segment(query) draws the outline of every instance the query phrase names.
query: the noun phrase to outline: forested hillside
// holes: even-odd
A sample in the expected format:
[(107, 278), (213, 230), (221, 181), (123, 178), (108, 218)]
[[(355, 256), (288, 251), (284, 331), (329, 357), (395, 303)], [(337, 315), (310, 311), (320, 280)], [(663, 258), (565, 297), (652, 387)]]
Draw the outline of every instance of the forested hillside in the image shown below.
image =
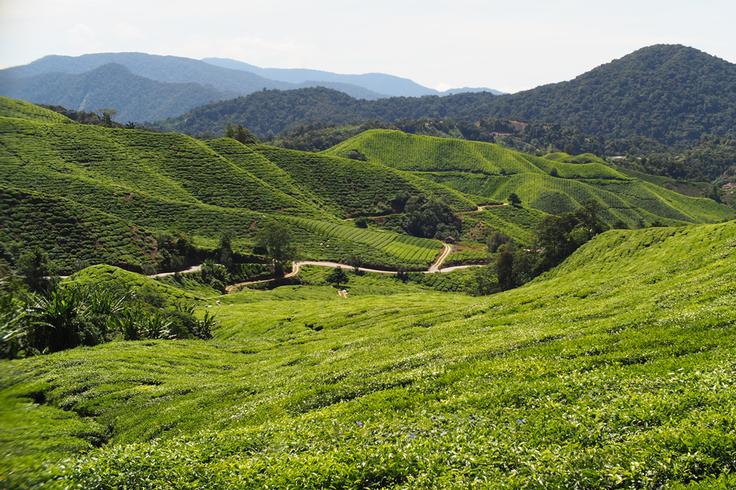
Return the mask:
[(697, 143), (703, 134), (732, 135), (736, 124), (736, 65), (691, 48), (677, 45), (658, 45), (644, 48), (582, 75), (571, 81), (539, 87), (528, 91), (497, 97), (487, 93), (466, 94), (444, 97), (398, 98), (373, 101), (358, 101), (337, 93), (319, 89), (288, 92), (270, 91), (231, 101), (225, 101), (196, 110), (180, 118), (167, 122), (165, 126), (189, 133), (219, 133), (227, 122), (237, 122), (250, 128), (260, 135), (276, 134), (291, 127), (310, 122), (341, 124), (377, 119), (385, 122), (421, 118), (446, 118), (475, 122), (491, 116), (559, 124), (598, 138), (612, 140), (646, 138), (668, 145), (683, 145)]

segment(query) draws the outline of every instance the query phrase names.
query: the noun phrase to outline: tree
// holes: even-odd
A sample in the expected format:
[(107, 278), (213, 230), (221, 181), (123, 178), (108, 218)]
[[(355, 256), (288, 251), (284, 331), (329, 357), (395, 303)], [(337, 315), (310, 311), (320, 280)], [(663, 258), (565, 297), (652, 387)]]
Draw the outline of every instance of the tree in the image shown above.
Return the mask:
[(357, 217), (359, 218), (355, 218), (354, 222), (355, 226), (359, 228), (363, 228), (363, 229), (368, 227), (368, 220), (364, 217)]
[(276, 222), (266, 222), (258, 233), (256, 242), (259, 249), (263, 250), (265, 254), (270, 260), (274, 276), (280, 278), (284, 276), (284, 263), (296, 257), (296, 248), (292, 242), (292, 238), (288, 229), (283, 224)]
[(392, 198), (389, 203), (393, 211), (397, 213), (403, 212), (410, 197), (405, 191), (401, 191)]
[(112, 118), (117, 114), (117, 110), (113, 108), (104, 108), (97, 110), (102, 113), (103, 125), (107, 127), (112, 127), (113, 125)]
[(340, 266), (334, 268), (326, 278), (327, 282), (333, 284), (339, 289), (341, 284), (345, 284), (349, 281), (348, 277)]
[(215, 289), (224, 293), (226, 290), (225, 284), (230, 283), (230, 276), (225, 266), (221, 264), (215, 263), (212, 259), (208, 259), (203, 262), (200, 272), (203, 282), (210, 285)]
[(515, 207), (517, 207), (521, 206), (522, 201), (516, 193), (511, 193), (508, 198), (508, 200), (509, 204)]
[(49, 261), (48, 255), (41, 249), (37, 247), (20, 255), (16, 264), (18, 274), (23, 277), (25, 283), (31, 291), (43, 293), (47, 291), (51, 282), (52, 268)]
[(591, 201), (583, 204), (582, 208), (570, 213), (565, 213), (559, 216), (549, 215), (542, 221), (537, 230), (537, 248), (541, 249), (542, 257), (539, 266), (541, 271), (546, 270), (558, 264), (591, 238), (606, 229), (605, 225), (601, 222), (598, 216), (601, 207), (595, 202)]
[(471, 294), (480, 296), (490, 294), (497, 290), (498, 284), (495, 272), (492, 267), (488, 266), (474, 268), (472, 275), (465, 282), (464, 286), (467, 292)]
[(257, 137), (251, 132), (246, 128), (239, 124), (234, 125), (232, 124), (227, 124), (226, 126), (225, 133), (226, 137), (232, 138), (238, 141), (243, 144), (249, 145), (253, 144), (257, 144), (259, 141)]
[(225, 233), (221, 236), (217, 252), (218, 263), (223, 265), (229, 272), (233, 272), (234, 263), (233, 252), (231, 242), (231, 236), (229, 233)]
[(419, 237), (445, 239), (449, 236), (455, 237), (459, 236), (462, 224), (459, 219), (446, 204), (433, 199), (429, 200), (422, 196), (412, 196), (406, 203), (404, 210), (406, 214), (402, 226), (407, 233)]
[(487, 243), (488, 251), (491, 253), (497, 253), (501, 246), (510, 242), (511, 240), (508, 236), (498, 231), (494, 231), (488, 238)]
[(363, 264), (363, 261), (361, 257), (357, 255), (352, 255), (347, 258), (346, 263), (352, 267), (353, 268), (353, 272), (357, 275), (361, 274), (360, 268)]
[(505, 244), (500, 247), (500, 251), (496, 259), (496, 267), (499, 285), (504, 290), (510, 289), (513, 285), (513, 272), (514, 256), (510, 246)]
[(356, 149), (352, 149), (346, 154), (347, 158), (360, 161), (367, 161), (367, 158), (363, 153)]

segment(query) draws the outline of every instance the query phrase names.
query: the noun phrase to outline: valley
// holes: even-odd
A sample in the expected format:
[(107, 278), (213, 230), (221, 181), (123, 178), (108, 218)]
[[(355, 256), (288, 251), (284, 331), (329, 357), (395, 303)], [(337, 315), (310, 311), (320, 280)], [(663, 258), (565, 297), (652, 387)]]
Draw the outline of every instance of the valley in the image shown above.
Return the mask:
[[(10, 0), (0, 34), (26, 40), (7, 44), (0, 68), (0, 488), (23, 489), (726, 489), (736, 484), (736, 64), (680, 43), (648, 45), (613, 60), (611, 55), (643, 40), (694, 38), (707, 47), (731, 45), (708, 38), (733, 6), (660, 8), (624, 2), (615, 9), (597, 6), (507, 5), (459, 1), (452, 5), (358, 4), (211, 2), (207, 6), (91, 3), (35, 8)], [(489, 89), (508, 83), (515, 93)]]

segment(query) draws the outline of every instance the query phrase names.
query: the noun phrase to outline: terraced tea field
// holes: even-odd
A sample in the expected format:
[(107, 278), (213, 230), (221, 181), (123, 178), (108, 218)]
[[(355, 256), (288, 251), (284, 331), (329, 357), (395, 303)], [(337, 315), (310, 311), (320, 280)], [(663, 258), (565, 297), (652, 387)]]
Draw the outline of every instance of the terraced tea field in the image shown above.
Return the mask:
[(715, 222), (733, 218), (733, 211), (709, 199), (688, 197), (625, 174), (604, 164), (600, 159), (585, 154), (577, 159), (568, 155), (558, 154), (545, 158), (528, 155), (493, 144), (405, 134), (397, 131), (370, 130), (343, 142), (325, 153), (333, 155), (344, 155), (354, 150), (364, 154), (370, 163), (381, 163), (390, 167), (410, 171), (416, 175), (471, 196), (478, 203), (506, 200), (511, 193), (517, 194), (524, 205), (546, 213), (557, 214), (572, 211), (587, 201), (597, 201), (603, 210), (602, 217), (610, 225), (634, 227), (650, 225), (654, 223), (677, 225), (688, 223)]
[[(326, 250), (332, 241), (343, 241), (364, 244), (367, 250), (379, 250), (392, 259), (392, 262), (400, 267), (423, 269), (430, 264), (439, 253), (442, 245), (439, 241), (397, 234), (391, 232), (357, 228), (352, 226), (323, 222), (300, 218), (294, 218), (290, 220), (298, 226), (322, 238), (321, 244)], [(366, 260), (363, 255), (358, 254), (364, 262)]]

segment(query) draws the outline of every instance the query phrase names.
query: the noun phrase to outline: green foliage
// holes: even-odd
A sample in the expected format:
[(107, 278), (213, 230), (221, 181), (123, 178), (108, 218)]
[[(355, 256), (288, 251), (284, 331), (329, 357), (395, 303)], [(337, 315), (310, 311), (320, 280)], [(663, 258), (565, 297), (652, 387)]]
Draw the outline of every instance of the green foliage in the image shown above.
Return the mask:
[[(317, 237), (319, 242), (312, 246), (319, 251), (319, 255), (334, 260), (341, 261), (352, 255), (359, 255), (363, 259), (365, 266), (381, 268), (382, 264), (386, 264), (395, 268), (400, 267), (416, 269), (425, 269), (434, 259), (440, 251), (441, 245), (438, 241), (419, 237), (409, 236), (392, 232), (370, 229), (364, 229), (346, 225), (322, 222), (300, 218), (294, 218), (289, 220), (296, 225), (299, 230), (304, 230)], [(341, 243), (351, 243), (350, 247), (340, 246)]]
[(39, 248), (35, 248), (25, 253), (21, 254), (17, 261), (16, 266), (17, 273), (21, 276), (29, 289), (34, 292), (40, 293), (46, 291), (51, 284), (52, 268), (47, 254)]
[(593, 135), (608, 138), (648, 137), (666, 144), (696, 142), (702, 134), (709, 133), (721, 135), (732, 134), (733, 116), (727, 108), (734, 106), (736, 100), (732, 91), (728, 88), (736, 73), (736, 66), (692, 48), (678, 45), (657, 45), (641, 49), (622, 58), (597, 68), (568, 82), (543, 86), (533, 90), (497, 98), (497, 105), (488, 113), (492, 115), (550, 122), (572, 127)]
[(496, 271), (499, 285), (503, 290), (510, 289), (513, 285), (514, 256), (511, 249), (510, 245), (502, 245), (496, 258)]
[(76, 278), (70, 281), (49, 286), (41, 294), (19, 290), (8, 292), (2, 301), (4, 307), (2, 333), (0, 337), (0, 352), (5, 357), (15, 357), (60, 351), (83, 345), (92, 346), (116, 339), (137, 340), (152, 338), (210, 338), (212, 328), (216, 323), (213, 317), (207, 313), (201, 321), (194, 316), (194, 307), (176, 303), (171, 307), (166, 307), (167, 297), (155, 294), (155, 289), (150, 289), (143, 295), (136, 294), (136, 290), (124, 288), (122, 283), (100, 282), (92, 283)]
[(201, 279), (203, 283), (209, 285), (214, 289), (219, 291), (225, 294), (226, 286), (230, 281), (230, 275), (227, 268), (223, 265), (215, 262), (210, 259), (208, 259), (203, 262), (200, 273)]
[(407, 200), (404, 210), (405, 212), (403, 227), (406, 232), (414, 236), (429, 238), (435, 238), (443, 240), (454, 239), (460, 235), (461, 222), (448, 206), (436, 200), (427, 200), (420, 196), (414, 196)]
[(537, 232), (537, 240), (536, 244), (541, 250), (541, 269), (546, 270), (560, 263), (591, 238), (605, 229), (605, 225), (599, 220), (600, 207), (594, 202), (590, 202), (578, 211), (557, 216), (550, 216), (543, 220)]
[(500, 232), (496, 231), (489, 235), (487, 242), (488, 250), (491, 253), (496, 253), (502, 245), (508, 244), (511, 240), (509, 237)]
[[(535, 486), (595, 488), (676, 486), (697, 483), (705, 489), (732, 473), (736, 390), (733, 386), (734, 310), (734, 223), (690, 227), (608, 231), (588, 242), (559, 267), (523, 287), (485, 298), (415, 289), (391, 278), (351, 277), (351, 297), (346, 302), (325, 286), (291, 286), (270, 291), (248, 291), (224, 297), (221, 305), (209, 302), (222, 325), (212, 330), (217, 343), (194, 340), (119, 342), (4, 363), (0, 395), (3, 483), (12, 487), (40, 485), (94, 486), (258, 487), (403, 486)], [(394, 294), (357, 293), (358, 281), (384, 281)], [(422, 274), (442, 280), (445, 274)]]
[(340, 288), (341, 284), (343, 285), (349, 282), (349, 278), (341, 267), (335, 267), (326, 278), (327, 282), (335, 285), (335, 287)]
[(520, 207), (521, 205), (521, 200), (517, 194), (515, 193), (510, 193), (508, 197), (508, 203), (513, 206), (516, 207)]
[(257, 238), (256, 247), (262, 250), (271, 262), (273, 275), (278, 278), (283, 277), (285, 270), (285, 263), (295, 259), (297, 255), (297, 249), (288, 228), (278, 223), (267, 223), (259, 232)]
[[(602, 206), (601, 219), (609, 225), (621, 223), (634, 227), (659, 221), (668, 224), (679, 224), (703, 219), (716, 221), (733, 217), (732, 211), (709, 200), (684, 196), (616, 170), (589, 156), (579, 159), (588, 163), (570, 163), (571, 157), (558, 154), (549, 159), (521, 153), (492, 144), (476, 142), (409, 135), (395, 131), (373, 130), (361, 134), (329, 150), (330, 154), (341, 154), (345, 149), (358, 148), (371, 161), (407, 170), (421, 177), (455, 189), (469, 196), (475, 196), (478, 203), (506, 200), (513, 192), (529, 207), (550, 214), (560, 214), (578, 209), (587, 201), (595, 200)], [(548, 175), (553, 168), (557, 170), (558, 177)], [(496, 213), (498, 209), (490, 207), (489, 211)]]
[(505, 286), (501, 284), (502, 276), (502, 271), (497, 271), (498, 264), (496, 268), (489, 266), (478, 267), (472, 270), (472, 275), (466, 278), (464, 286), (464, 291), (472, 295), (481, 296), (490, 294), (497, 291)]
[(142, 270), (144, 264), (152, 262), (151, 258), (156, 257), (155, 238), (152, 233), (133, 225), (123, 219), (65, 199), (7, 187), (0, 184), (0, 212), (4, 226), (0, 228), (0, 243), (17, 243), (20, 247), (16, 254), (29, 252), (35, 248), (41, 249), (47, 253), (61, 273), (77, 270), (90, 263), (126, 264), (131, 269)]
[(243, 144), (248, 145), (257, 144), (259, 141), (249, 130), (238, 124), (233, 125), (227, 123), (225, 131), (225, 136), (234, 139)]
[[(490, 116), (557, 124), (571, 129), (558, 130), (554, 140), (558, 149), (566, 151), (601, 151), (597, 138), (621, 139), (643, 137), (669, 144), (697, 141), (702, 134), (709, 133), (721, 136), (732, 134), (733, 114), (727, 109), (736, 103), (729, 85), (734, 76), (734, 65), (691, 48), (672, 45), (659, 45), (644, 48), (582, 75), (571, 81), (548, 85), (520, 93), (498, 97), (488, 94), (464, 94), (446, 97), (394, 98), (371, 101), (355, 100), (338, 92), (320, 88), (286, 92), (267, 91), (197, 109), (168, 123), (168, 127), (194, 133), (221, 128), (223, 120), (247, 121), (259, 135), (273, 134), (307, 123), (318, 123), (335, 125), (362, 123), (368, 121), (395, 122), (408, 117), (446, 118), (474, 123)], [(549, 129), (540, 124), (536, 142), (543, 147)], [(500, 125), (495, 132), (512, 133)]]
[(235, 265), (234, 261), (232, 245), (232, 236), (228, 233), (224, 233), (220, 239), (217, 252), (217, 257), (218, 263), (223, 265), (228, 271), (233, 271)]
[[(348, 234), (333, 242), (328, 251), (321, 246), (322, 238), (292, 224), (286, 216), (308, 216), (316, 220), (337, 221), (333, 213), (363, 215), (391, 210), (391, 200), (400, 192), (433, 196), (447, 196), (453, 205), (461, 201), (458, 193), (410, 175), (403, 175), (379, 165), (361, 165), (349, 160), (260, 148), (262, 152), (272, 155), (276, 163), (251, 148), (230, 140), (215, 140), (208, 145), (184, 136), (65, 123), (50, 123), (28, 117), (23, 119), (0, 117), (0, 128), (6, 153), (0, 154), (0, 208), (5, 226), (0, 229), (0, 243), (19, 243), (19, 253), (38, 247), (46, 251), (62, 273), (70, 273), (92, 263), (111, 263), (136, 271), (175, 270), (200, 260), (202, 255), (216, 256), (217, 242), (224, 232), (231, 235), (234, 252), (252, 249), (261, 221), (279, 221), (296, 235), (305, 256), (316, 259), (337, 259), (353, 253), (363, 254), (367, 244), (350, 242)], [(384, 256), (382, 250), (368, 250), (371, 263), (385, 267), (393, 264), (395, 259)]]
[(63, 123), (67, 123), (72, 122), (68, 118), (56, 112), (25, 101), (10, 98), (4, 96), (0, 96), (0, 113), (6, 117), (36, 120), (44, 122)]

